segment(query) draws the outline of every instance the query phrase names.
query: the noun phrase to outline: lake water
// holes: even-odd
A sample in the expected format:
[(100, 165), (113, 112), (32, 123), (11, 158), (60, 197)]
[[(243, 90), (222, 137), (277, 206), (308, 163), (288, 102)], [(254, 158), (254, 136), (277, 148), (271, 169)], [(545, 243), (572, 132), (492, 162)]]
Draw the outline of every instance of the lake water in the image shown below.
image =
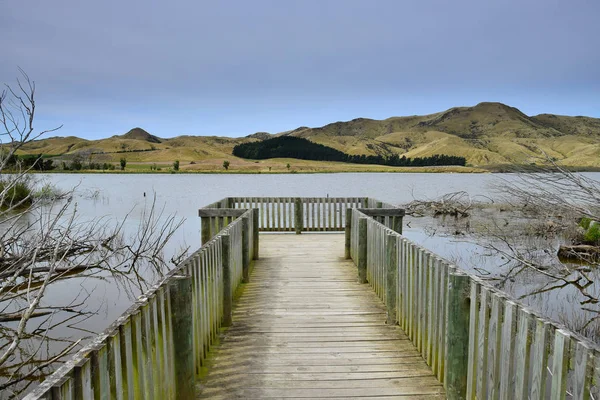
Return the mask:
[[(75, 188), (77, 206), (82, 219), (111, 218), (119, 222), (127, 216), (128, 220), (124, 230), (136, 231), (141, 218), (142, 210), (150, 204), (155, 195), (157, 205), (164, 208), (164, 214), (175, 214), (185, 220), (166, 251), (168, 256), (187, 246), (194, 251), (200, 244), (200, 222), (196, 211), (205, 205), (228, 196), (307, 197), (340, 197), (363, 196), (371, 197), (394, 204), (404, 204), (416, 199), (421, 200), (434, 199), (448, 193), (464, 191), (473, 197), (484, 196), (492, 199), (499, 198), (502, 194), (495, 191), (492, 187), (501, 180), (513, 180), (514, 175), (502, 174), (346, 173), (334, 174), (174, 174), (50, 174), (39, 177), (63, 190)], [(407, 237), (440, 255), (468, 269), (485, 259), (484, 251), (469, 241), (425, 232), (419, 222), (413, 220), (413, 224), (403, 229)], [(91, 331), (101, 331), (130, 304), (131, 299), (112, 285), (95, 283), (93, 295), (111, 299), (102, 314), (85, 322)], [(586, 173), (594, 179), (600, 180), (600, 173)]]
[[(196, 210), (206, 205), (227, 196), (310, 197), (349, 197), (365, 196), (396, 204), (404, 204), (416, 199), (422, 200), (433, 199), (451, 192), (466, 191), (473, 197), (484, 196), (497, 199), (502, 193), (495, 193), (491, 186), (500, 179), (512, 180), (512, 176), (507, 174), (342, 173), (338, 174), (168, 174), (60, 174), (36, 175), (40, 180), (50, 183), (65, 191), (75, 188), (75, 201), (81, 220), (92, 220), (106, 218), (118, 223), (126, 217), (125, 231), (131, 233), (136, 231), (142, 216), (142, 210), (150, 205), (155, 195), (157, 207), (164, 208), (164, 215), (175, 214), (185, 220), (166, 251), (168, 257), (182, 248), (189, 247), (192, 251), (200, 246), (200, 223)], [(103, 330), (133, 302), (135, 296), (126, 292), (112, 280), (86, 279), (68, 279), (55, 285), (49, 293), (47, 301), (67, 302), (82, 287), (91, 302), (101, 304), (97, 314), (92, 316), (78, 327), (61, 327), (59, 334), (66, 337), (84, 337)], [(472, 267), (474, 258), (482, 256), (483, 250), (472, 243), (445, 236), (427, 234), (418, 222), (405, 227), (405, 235), (443, 257), (457, 261), (463, 260)], [(600, 181), (600, 173), (591, 173), (591, 177)], [(542, 305), (546, 299), (536, 301)]]
[[(230, 196), (311, 197), (336, 197), (365, 196), (396, 204), (406, 203), (414, 199), (432, 199), (450, 192), (465, 190), (474, 196), (491, 194), (490, 184), (502, 175), (487, 174), (432, 174), (366, 173), (344, 173), (340, 174), (158, 174), (59, 174), (37, 175), (41, 180), (52, 184), (65, 191), (75, 188), (75, 202), (81, 219), (88, 220), (107, 218), (118, 222), (127, 217), (125, 231), (136, 232), (144, 207), (149, 207), (155, 195), (158, 208), (164, 207), (164, 215), (175, 214), (185, 220), (166, 251), (168, 257), (185, 247), (195, 250), (200, 244), (200, 223), (197, 213), (198, 209), (219, 199)], [(100, 313), (85, 322), (86, 330), (100, 332), (131, 304), (132, 298), (117, 285), (105, 281), (89, 280), (82, 283), (93, 300), (104, 304)], [(68, 280), (57, 285), (50, 294), (55, 299), (64, 302), (74, 293), (71, 289), (77, 280)], [(406, 229), (407, 236), (417, 241), (429, 239), (418, 228)], [(63, 335), (76, 337), (88, 333), (70, 329)]]

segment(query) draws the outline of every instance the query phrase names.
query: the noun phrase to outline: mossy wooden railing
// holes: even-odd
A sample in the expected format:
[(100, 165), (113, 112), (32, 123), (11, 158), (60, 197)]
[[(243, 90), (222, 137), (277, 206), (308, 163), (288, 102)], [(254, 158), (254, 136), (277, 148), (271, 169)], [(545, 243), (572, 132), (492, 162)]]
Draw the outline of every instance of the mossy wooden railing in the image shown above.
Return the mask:
[(202, 247), (173, 270), (161, 281), (144, 294), (106, 330), (69, 360), (28, 395), (26, 399), (189, 399), (195, 398), (195, 380), (221, 327), (231, 324), (232, 297), (239, 283), (247, 279), (251, 260), (257, 256), (258, 236), (254, 230), (257, 210), (236, 210), (234, 214), (222, 216), (227, 223), (203, 243)]
[(600, 349), (591, 342), (534, 312), (477, 277), (466, 273), (427, 250), (413, 243), (370, 215), (370, 211), (355, 209), (350, 211), (347, 241), (351, 244), (347, 254), (357, 264), (359, 280), (370, 284), (386, 306), (388, 323), (399, 324), (420, 352), (436, 376), (444, 384), (449, 399), (600, 399)]
[[(212, 209), (259, 209), (259, 217), (257, 221), (258, 231), (269, 231), (276, 232), (287, 231), (299, 233), (303, 232), (344, 231), (346, 224), (346, 210), (350, 208), (396, 208), (395, 206), (368, 197), (228, 197), (211, 204), (205, 208)], [(206, 212), (202, 214), (202, 235), (208, 237), (218, 230), (223, 223), (216, 214)]]

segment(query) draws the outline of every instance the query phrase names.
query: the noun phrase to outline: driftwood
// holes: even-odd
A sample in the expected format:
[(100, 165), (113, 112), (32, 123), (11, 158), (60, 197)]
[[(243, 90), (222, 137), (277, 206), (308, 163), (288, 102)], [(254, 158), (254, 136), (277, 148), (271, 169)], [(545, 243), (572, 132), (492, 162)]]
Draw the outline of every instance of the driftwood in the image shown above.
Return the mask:
[(558, 251), (557, 255), (562, 258), (569, 259), (600, 260), (600, 247), (591, 245), (583, 245), (561, 245)]
[(473, 204), (473, 200), (467, 192), (461, 191), (458, 192), (450, 193), (434, 200), (415, 200), (405, 205), (406, 214), (416, 217), (428, 215), (435, 217), (442, 216), (451, 216), (459, 218), (468, 217)]

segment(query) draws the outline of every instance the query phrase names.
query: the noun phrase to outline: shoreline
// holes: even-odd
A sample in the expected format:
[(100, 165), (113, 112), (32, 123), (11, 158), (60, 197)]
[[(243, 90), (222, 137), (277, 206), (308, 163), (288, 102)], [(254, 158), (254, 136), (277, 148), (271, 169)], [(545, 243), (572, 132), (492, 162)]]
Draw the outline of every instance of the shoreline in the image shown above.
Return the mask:
[[(181, 169), (177, 171), (171, 169), (159, 170), (153, 170), (137, 168), (133, 168), (122, 170), (94, 170), (90, 169), (74, 170), (29, 171), (28, 173), (37, 174), (155, 174), (159, 175), (170, 174), (226, 174), (257, 175), (261, 174), (270, 175), (293, 174), (323, 174), (358, 173), (425, 173), (438, 174), (442, 173), (475, 174), (518, 173), (528, 172), (535, 173), (542, 172), (539, 170), (532, 169), (532, 166), (524, 166), (520, 170), (516, 167), (490, 168), (464, 167), (449, 166), (447, 167), (440, 166), (438, 167), (398, 167), (363, 169), (341, 169), (291, 170), (259, 171), (248, 169), (232, 169), (228, 170), (208, 169)], [(566, 170), (573, 172), (600, 172), (600, 167), (562, 167)]]

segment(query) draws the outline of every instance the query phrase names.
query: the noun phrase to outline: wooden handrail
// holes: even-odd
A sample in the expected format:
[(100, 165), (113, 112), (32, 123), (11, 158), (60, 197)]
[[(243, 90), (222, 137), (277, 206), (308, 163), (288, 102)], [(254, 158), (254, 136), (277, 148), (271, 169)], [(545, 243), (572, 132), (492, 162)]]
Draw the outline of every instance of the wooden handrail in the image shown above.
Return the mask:
[(388, 312), (388, 322), (395, 322), (391, 313), (396, 313), (396, 319), (446, 389), (448, 399), (540, 399), (545, 398), (564, 399), (568, 391), (575, 399), (589, 399), (591, 393), (600, 393), (600, 348), (585, 338), (542, 316), (474, 275), (469, 274), (405, 238), (360, 209), (352, 209), (350, 219), (350, 248), (348, 252), (358, 268), (359, 281), (364, 282), (364, 268), (366, 263), (366, 280), (386, 305)]
[[(168, 399), (191, 398), (195, 389), (195, 375), (204, 365), (207, 354), (221, 327), (231, 322), (231, 304), (235, 291), (243, 279), (248, 280), (249, 261), (257, 257), (258, 234), (255, 230), (255, 210), (232, 210), (238, 218), (230, 220), (209, 240), (199, 249), (182, 262), (161, 281), (145, 293), (105, 331), (94, 339), (24, 398), (28, 400), (48, 399), (121, 398), (155, 398)], [(256, 245), (248, 245), (256, 239)]]

